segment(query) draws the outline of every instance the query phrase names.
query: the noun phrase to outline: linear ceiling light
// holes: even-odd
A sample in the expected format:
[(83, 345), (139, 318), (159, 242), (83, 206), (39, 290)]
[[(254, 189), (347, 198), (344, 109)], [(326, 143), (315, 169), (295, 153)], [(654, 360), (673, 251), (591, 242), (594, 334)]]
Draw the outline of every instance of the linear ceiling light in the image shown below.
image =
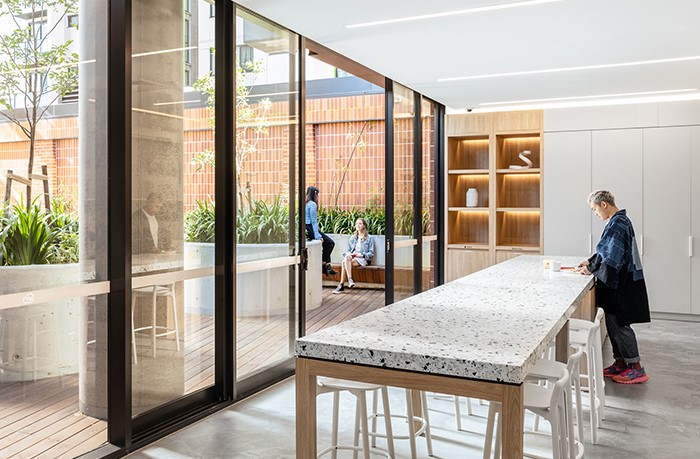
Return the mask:
[(452, 110), (447, 114), (478, 113), (513, 111), (550, 109), (563, 108), (606, 106), (649, 103), (655, 103), (696, 100), (700, 100), (700, 93), (695, 92), (689, 93), (655, 95), (636, 97), (628, 97), (604, 99), (534, 103), (515, 105), (497, 106), (460, 110)]
[(528, 0), (524, 1), (494, 5), (437, 13), (420, 15), (369, 22), (345, 25), (346, 28), (357, 28), (413, 21), (439, 18), (443, 17), (467, 14), (496, 10), (521, 7), (554, 2), (563, 0)]
[(552, 98), (521, 100), (514, 101), (492, 102), (482, 103), (478, 106), (491, 106), (502, 105), (521, 104), (543, 102), (548, 102), (572, 100), (579, 100), (604, 98), (627, 97), (633, 96), (652, 95), (671, 94), (678, 93), (693, 92), (699, 90), (696, 88), (690, 88), (686, 89), (666, 90), (655, 91), (607, 94), (599, 95), (577, 96)]
[(436, 81), (442, 82), (457, 81), (502, 77), (528, 75), (551, 73), (586, 70), (635, 66), (681, 62), (699, 60), (700, 56), (689, 56), (685, 57), (640, 61), (636, 61), (620, 63), (570, 67), (549, 69), (515, 72), (466, 76), (460, 77), (440, 78)]

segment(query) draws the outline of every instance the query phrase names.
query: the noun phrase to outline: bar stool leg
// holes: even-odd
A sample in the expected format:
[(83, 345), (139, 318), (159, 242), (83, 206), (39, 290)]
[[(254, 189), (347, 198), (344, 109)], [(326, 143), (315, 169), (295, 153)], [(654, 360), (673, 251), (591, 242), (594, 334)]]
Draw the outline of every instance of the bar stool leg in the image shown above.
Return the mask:
[(422, 415), (425, 421), (425, 433), (428, 455), (433, 457), (432, 439), (430, 427), (430, 423), (428, 410), (427, 405), (427, 397), (425, 391), (421, 391), (422, 411)]
[(405, 392), (406, 396), (407, 414), (406, 418), (408, 425), (408, 431), (409, 441), (411, 453), (411, 458), (416, 459), (417, 455), (416, 449), (415, 432), (415, 426), (413, 416), (413, 406), (411, 393), (411, 389), (406, 389)]
[(384, 410), (385, 426), (387, 439), (387, 443), (389, 454), (392, 458), (395, 457), (394, 441), (391, 421), (390, 404), (389, 405), (388, 388), (384, 385), (381, 390)]
[[(175, 292), (174, 283), (171, 287), (172, 294), (168, 296), (170, 296), (172, 300), (173, 312), (174, 324), (175, 330), (176, 344), (176, 348), (179, 353), (180, 349), (180, 344), (179, 325), (177, 311), (177, 305)], [(167, 302), (167, 297), (166, 300)]]
[(157, 305), (156, 286), (153, 286), (152, 299), (152, 355), (154, 359), (156, 356), (156, 332), (157, 334), (156, 321), (157, 312), (156, 305)]
[[(340, 391), (335, 391), (333, 394), (333, 409), (332, 420), (331, 445), (338, 445), (338, 440), (339, 406)], [(333, 449), (331, 453), (331, 459), (337, 459), (337, 449)], [(357, 421), (357, 414), (356, 416), (356, 423)]]
[(360, 405), (361, 423), (363, 450), (364, 459), (370, 459), (370, 447), (367, 410), (366, 391), (360, 391), (356, 396)]
[(136, 302), (136, 297), (132, 294), (131, 316), (132, 336), (132, 349), (134, 357), (134, 364), (138, 364), (137, 350), (136, 345), (135, 325), (134, 318), (134, 310)]

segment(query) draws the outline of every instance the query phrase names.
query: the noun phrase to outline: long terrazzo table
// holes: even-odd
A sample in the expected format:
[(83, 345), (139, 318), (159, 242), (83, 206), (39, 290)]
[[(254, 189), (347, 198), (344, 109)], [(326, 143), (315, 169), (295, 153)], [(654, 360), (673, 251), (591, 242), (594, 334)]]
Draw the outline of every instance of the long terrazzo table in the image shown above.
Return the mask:
[(582, 258), (562, 257), (520, 256), (337, 325), (298, 339), (296, 343), (297, 437), (297, 458), (316, 458), (316, 377), (325, 376), (497, 401), (503, 404), (502, 420), (503, 458), (522, 458), (523, 410), (522, 385), (526, 374), (551, 341), (557, 338), (559, 359), (565, 357), (568, 339), (568, 320), (580, 305), (585, 304), (592, 310), (593, 277), (567, 272), (552, 272), (543, 269), (543, 259), (560, 260), (564, 266), (576, 265)]

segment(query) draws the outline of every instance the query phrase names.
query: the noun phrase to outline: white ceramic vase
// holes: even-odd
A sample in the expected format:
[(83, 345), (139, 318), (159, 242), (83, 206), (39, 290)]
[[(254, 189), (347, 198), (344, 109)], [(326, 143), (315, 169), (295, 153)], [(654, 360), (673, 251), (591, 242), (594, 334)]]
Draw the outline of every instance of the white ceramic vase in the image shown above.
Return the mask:
[(476, 188), (470, 188), (467, 190), (466, 197), (466, 207), (477, 207), (478, 201), (478, 192)]

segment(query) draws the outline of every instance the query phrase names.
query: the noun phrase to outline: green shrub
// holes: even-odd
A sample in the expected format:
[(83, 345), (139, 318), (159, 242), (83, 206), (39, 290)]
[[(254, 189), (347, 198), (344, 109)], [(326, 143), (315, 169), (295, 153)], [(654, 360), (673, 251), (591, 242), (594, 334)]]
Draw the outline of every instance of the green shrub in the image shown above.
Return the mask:
[(0, 256), (3, 265), (14, 266), (36, 264), (46, 264), (50, 262), (51, 246), (56, 238), (49, 225), (49, 218), (37, 205), (33, 205), (28, 209), (20, 205), (16, 205), (4, 212), (3, 225), (0, 236), (2, 254)]
[(51, 202), (51, 208), (48, 221), (49, 227), (55, 238), (54, 243), (50, 245), (49, 263), (55, 264), (68, 263), (77, 263), (79, 260), (79, 221), (77, 213), (71, 211), (70, 203), (64, 199), (59, 197), (54, 197)]
[[(276, 197), (274, 201), (270, 204), (260, 200), (253, 202), (252, 209), (244, 208), (239, 210), (236, 219), (237, 243), (280, 243), (288, 241), (289, 215), (288, 206), (282, 203), (280, 198)], [(215, 204), (211, 202), (205, 202), (197, 201), (197, 209), (185, 213), (185, 241), (190, 242), (214, 242), (215, 232)]]
[(189, 242), (202, 242), (213, 243), (215, 234), (215, 206), (214, 202), (209, 203), (205, 202), (197, 201), (197, 209), (185, 213), (184, 225), (185, 231), (185, 240)]

